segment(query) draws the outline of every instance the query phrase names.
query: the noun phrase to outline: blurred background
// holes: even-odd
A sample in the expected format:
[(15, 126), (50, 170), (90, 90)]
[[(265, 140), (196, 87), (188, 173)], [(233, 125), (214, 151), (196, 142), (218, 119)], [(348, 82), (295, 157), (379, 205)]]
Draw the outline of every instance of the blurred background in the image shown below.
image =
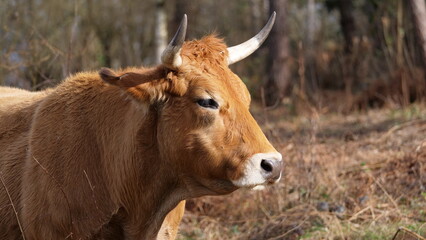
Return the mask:
[(158, 63), (159, 55), (175, 32), (183, 15), (188, 14), (187, 41), (214, 33), (223, 38), (230, 47), (252, 37), (264, 26), (272, 11), (278, 12), (275, 25), (268, 39), (259, 50), (249, 57), (231, 67), (247, 85), (253, 97), (252, 111), (268, 137), (283, 154), (287, 165), (283, 179), (278, 185), (261, 192), (240, 190), (230, 196), (202, 198), (188, 201), (179, 239), (391, 239), (400, 225), (420, 234), (425, 234), (426, 204), (426, 79), (426, 13), (424, 0), (195, 0), (76, 0), (68, 1), (46, 0), (3, 0), (0, 9), (0, 84), (32, 90), (40, 90), (55, 86), (71, 74), (81, 71), (98, 71), (101, 67), (122, 68), (129, 66), (149, 66)]
[(43, 0), (8, 0), (3, 2), (0, 11), (0, 84), (36, 90), (53, 86), (72, 73), (87, 70), (96, 70), (102, 67), (122, 68), (128, 66), (156, 64), (158, 55), (174, 34), (184, 13), (188, 13), (189, 25), (187, 40), (199, 38), (207, 34), (215, 33), (224, 38), (229, 46), (243, 42), (256, 34), (266, 22), (272, 11), (278, 11), (277, 20), (271, 35), (262, 48), (249, 58), (232, 67), (248, 86), (255, 99), (264, 101), (270, 107), (288, 98), (299, 98), (318, 107), (331, 104), (332, 110), (345, 111), (372, 106), (381, 106), (388, 102), (403, 105), (424, 98), (426, 85), (424, 76), (425, 56), (423, 33), (425, 25), (417, 20), (423, 18), (415, 14), (414, 1), (382, 0), (356, 0), (352, 1), (336, 0), (236, 0), (232, 1), (146, 0), (142, 1), (120, 0), (83, 0), (65, 1)]

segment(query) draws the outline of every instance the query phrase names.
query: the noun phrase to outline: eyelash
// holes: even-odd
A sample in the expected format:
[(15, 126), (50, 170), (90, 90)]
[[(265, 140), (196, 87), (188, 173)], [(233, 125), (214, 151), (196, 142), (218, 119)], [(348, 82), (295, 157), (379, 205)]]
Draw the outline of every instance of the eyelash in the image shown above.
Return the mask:
[(211, 99), (200, 99), (196, 101), (198, 105), (205, 108), (218, 109), (219, 107), (219, 105), (215, 100)]

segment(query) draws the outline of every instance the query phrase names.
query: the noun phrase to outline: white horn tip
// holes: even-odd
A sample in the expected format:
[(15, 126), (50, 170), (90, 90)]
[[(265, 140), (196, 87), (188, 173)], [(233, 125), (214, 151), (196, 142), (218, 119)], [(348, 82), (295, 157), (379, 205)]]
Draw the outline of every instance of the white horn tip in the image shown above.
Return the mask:
[(274, 24), (276, 15), (276, 14), (275, 10), (271, 15), (266, 25), (264, 26), (260, 32), (250, 39), (236, 46), (230, 47), (227, 48), (229, 54), (228, 59), (228, 65), (230, 65), (241, 60), (245, 58), (251, 54), (260, 47), (263, 42), (265, 41), (269, 34)]

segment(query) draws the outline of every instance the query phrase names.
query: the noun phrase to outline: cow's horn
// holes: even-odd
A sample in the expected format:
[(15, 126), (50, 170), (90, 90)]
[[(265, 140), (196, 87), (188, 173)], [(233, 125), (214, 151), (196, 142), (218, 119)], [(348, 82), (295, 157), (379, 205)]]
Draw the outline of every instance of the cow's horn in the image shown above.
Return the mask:
[(228, 61), (228, 65), (230, 65), (239, 61), (245, 58), (251, 54), (260, 47), (263, 42), (265, 41), (269, 34), (273, 26), (275, 20), (276, 12), (274, 11), (270, 17), (267, 23), (259, 33), (247, 41), (235, 46), (227, 48), (229, 54)]
[(174, 68), (178, 68), (182, 63), (182, 59), (180, 55), (180, 50), (185, 39), (187, 26), (187, 16), (185, 13), (177, 31), (173, 38), (167, 47), (163, 52), (161, 56), (162, 63), (169, 67)]

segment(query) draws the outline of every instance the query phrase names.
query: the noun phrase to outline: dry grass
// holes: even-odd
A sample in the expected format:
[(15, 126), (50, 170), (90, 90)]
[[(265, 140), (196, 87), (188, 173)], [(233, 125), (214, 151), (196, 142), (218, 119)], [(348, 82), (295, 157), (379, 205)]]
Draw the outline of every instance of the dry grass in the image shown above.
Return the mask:
[(311, 112), (308, 117), (291, 117), (283, 107), (269, 112), (267, 117), (260, 111), (254, 110), (257, 119), (262, 123), (264, 130), (277, 148), (283, 155), (286, 162), (285, 175), (279, 184), (262, 191), (240, 190), (228, 196), (214, 197), (206, 197), (190, 201), (180, 229), (180, 239), (392, 239), (399, 226), (404, 226), (424, 236), (426, 235), (426, 106), (417, 104), (404, 109), (390, 108), (346, 115)]

